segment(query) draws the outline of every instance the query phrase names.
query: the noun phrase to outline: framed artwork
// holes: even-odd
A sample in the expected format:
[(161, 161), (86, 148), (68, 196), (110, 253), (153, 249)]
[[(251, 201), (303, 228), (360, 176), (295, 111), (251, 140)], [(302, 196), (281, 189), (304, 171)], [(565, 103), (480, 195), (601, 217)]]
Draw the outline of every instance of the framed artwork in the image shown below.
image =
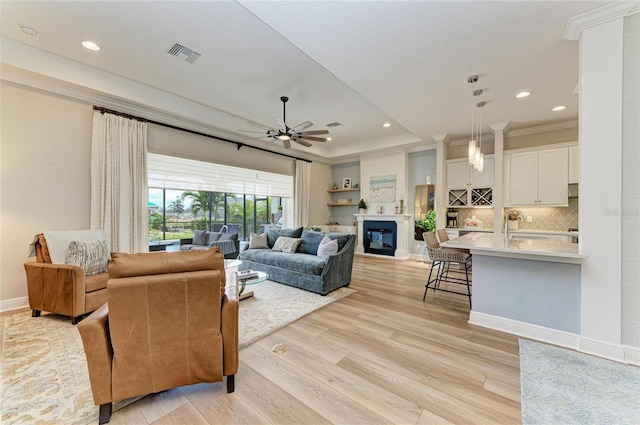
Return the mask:
[(343, 189), (347, 189), (351, 188), (351, 178), (348, 177), (343, 179), (343, 183), (342, 187)]
[(369, 201), (372, 203), (390, 203), (395, 202), (396, 186), (396, 175), (391, 175), (387, 176), (370, 177), (370, 188)]

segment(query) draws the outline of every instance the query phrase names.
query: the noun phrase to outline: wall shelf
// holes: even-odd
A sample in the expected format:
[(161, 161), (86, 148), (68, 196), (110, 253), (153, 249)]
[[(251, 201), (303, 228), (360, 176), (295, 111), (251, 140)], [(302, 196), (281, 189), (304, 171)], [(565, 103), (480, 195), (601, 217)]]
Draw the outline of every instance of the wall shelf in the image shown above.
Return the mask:
[(327, 203), (328, 206), (356, 206), (359, 204), (357, 203)]
[(357, 188), (348, 188), (346, 189), (331, 189), (327, 190), (328, 193), (332, 193), (349, 192), (358, 191), (361, 189)]

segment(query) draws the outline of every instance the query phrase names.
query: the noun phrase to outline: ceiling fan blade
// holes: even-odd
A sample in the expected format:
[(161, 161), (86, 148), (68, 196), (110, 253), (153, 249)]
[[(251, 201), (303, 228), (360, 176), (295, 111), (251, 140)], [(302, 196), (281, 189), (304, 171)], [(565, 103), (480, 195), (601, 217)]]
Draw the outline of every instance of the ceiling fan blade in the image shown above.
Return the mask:
[(276, 118), (276, 120), (277, 126), (280, 131), (280, 132), (285, 133), (287, 132), (287, 128), (285, 123), (282, 119), (278, 118)]
[(291, 148), (291, 144), (290, 140), (283, 140), (283, 142), (285, 149), (287, 149)]
[(299, 135), (303, 137), (308, 136), (322, 135), (329, 134), (329, 131), (327, 130), (312, 130), (308, 131), (303, 131), (298, 133)]
[(312, 126), (313, 126), (313, 123), (309, 121), (306, 121), (290, 129), (291, 130), (294, 132), (299, 132), (303, 130)]
[(308, 140), (316, 142), (326, 142), (326, 138), (314, 137), (308, 136), (310, 137), (303, 137), (304, 140)]
[(311, 143), (306, 141), (302, 139), (293, 139), (294, 142), (306, 147), (311, 147), (312, 145)]

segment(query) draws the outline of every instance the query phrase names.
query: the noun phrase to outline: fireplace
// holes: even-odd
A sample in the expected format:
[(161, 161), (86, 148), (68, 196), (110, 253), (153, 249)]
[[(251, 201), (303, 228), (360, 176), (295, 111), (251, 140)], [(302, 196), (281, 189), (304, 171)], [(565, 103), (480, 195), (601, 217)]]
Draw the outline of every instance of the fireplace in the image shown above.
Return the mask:
[(383, 255), (394, 256), (395, 254), (397, 243), (397, 226), (396, 222), (390, 221), (383, 221), (365, 220), (363, 224), (363, 236), (364, 252), (367, 253)]

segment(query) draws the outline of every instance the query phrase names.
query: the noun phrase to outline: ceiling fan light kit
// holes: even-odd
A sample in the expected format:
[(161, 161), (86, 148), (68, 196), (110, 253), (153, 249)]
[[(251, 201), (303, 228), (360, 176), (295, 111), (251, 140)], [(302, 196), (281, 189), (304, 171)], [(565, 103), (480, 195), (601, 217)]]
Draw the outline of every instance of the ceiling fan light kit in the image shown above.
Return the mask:
[(283, 104), (283, 119), (276, 118), (277, 129), (270, 129), (266, 132), (266, 136), (260, 136), (276, 140), (282, 141), (285, 149), (291, 148), (291, 141), (306, 147), (311, 147), (313, 142), (327, 142), (327, 137), (318, 137), (316, 136), (329, 135), (329, 130), (314, 130), (304, 131), (314, 124), (310, 121), (306, 121), (293, 127), (289, 127), (286, 123), (286, 103), (290, 98), (283, 96), (279, 98)]

